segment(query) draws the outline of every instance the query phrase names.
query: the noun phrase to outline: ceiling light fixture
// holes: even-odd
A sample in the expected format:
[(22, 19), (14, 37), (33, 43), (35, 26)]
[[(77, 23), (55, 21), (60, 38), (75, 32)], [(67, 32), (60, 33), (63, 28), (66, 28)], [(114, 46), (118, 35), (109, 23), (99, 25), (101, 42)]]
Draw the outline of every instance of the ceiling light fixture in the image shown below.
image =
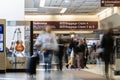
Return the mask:
[(66, 8), (61, 8), (63, 9), (59, 12), (62, 13), (66, 13), (64, 12), (68, 9)]
[(113, 10), (111, 8), (107, 8), (105, 9), (95, 15), (99, 15), (98, 16), (110, 10)]
[(38, 8), (25, 8), (25, 11), (36, 11), (34, 12), (38, 11)]
[(45, 0), (40, 0), (40, 7), (44, 7), (45, 5)]
[(65, 0), (65, 3), (69, 3), (71, 1), (69, 0)]

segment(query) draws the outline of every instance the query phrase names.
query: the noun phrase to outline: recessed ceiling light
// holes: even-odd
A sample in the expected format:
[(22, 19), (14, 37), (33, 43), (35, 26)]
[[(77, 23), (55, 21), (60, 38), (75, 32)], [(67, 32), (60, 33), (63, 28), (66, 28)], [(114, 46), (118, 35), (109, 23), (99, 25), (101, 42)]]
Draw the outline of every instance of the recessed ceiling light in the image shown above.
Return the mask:
[(71, 1), (69, 0), (65, 0), (65, 3), (69, 3)]
[(45, 5), (45, 0), (40, 0), (40, 7), (44, 7)]

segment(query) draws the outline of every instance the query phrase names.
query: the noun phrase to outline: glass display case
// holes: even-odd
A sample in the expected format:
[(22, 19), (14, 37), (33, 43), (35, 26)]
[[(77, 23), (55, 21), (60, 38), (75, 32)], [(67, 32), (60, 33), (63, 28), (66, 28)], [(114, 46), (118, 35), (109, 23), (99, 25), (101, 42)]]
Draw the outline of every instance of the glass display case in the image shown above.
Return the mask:
[(23, 70), (25, 71), (27, 63), (28, 58), (29, 58), (31, 53), (30, 52), (30, 25), (23, 24), (19, 24), (19, 25), (17, 24), (21, 22), (20, 21), (16, 21), (16, 24), (14, 25), (8, 25), (6, 28), (6, 58), (7, 56), (6, 61), (6, 65), (7, 71), (12, 71), (17, 70), (15, 71)]

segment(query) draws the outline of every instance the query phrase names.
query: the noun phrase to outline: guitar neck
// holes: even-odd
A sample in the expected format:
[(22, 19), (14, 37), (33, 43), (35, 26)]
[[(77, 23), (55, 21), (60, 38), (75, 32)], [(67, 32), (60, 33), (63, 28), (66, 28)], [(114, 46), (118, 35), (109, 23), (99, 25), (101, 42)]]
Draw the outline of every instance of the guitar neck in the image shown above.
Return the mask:
[(17, 37), (17, 41), (21, 41), (21, 33), (20, 28), (18, 28)]

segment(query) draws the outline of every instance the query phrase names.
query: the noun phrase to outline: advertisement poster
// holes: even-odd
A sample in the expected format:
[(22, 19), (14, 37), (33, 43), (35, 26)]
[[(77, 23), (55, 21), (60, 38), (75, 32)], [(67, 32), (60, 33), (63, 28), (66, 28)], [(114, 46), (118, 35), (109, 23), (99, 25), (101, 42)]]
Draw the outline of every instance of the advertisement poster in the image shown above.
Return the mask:
[[(27, 60), (30, 54), (30, 50), (29, 52), (30, 48), (29, 49), (30, 45), (30, 30), (28, 26), (27, 27), (25, 26), (9, 26), (11, 27), (6, 27), (6, 57), (7, 57), (6, 61), (7, 65), (6, 68), (9, 69), (26, 69), (27, 64)], [(0, 44), (0, 48), (2, 46), (1, 42)], [(1, 37), (0, 42), (2, 39)], [(1, 33), (0, 36), (2, 36)]]

